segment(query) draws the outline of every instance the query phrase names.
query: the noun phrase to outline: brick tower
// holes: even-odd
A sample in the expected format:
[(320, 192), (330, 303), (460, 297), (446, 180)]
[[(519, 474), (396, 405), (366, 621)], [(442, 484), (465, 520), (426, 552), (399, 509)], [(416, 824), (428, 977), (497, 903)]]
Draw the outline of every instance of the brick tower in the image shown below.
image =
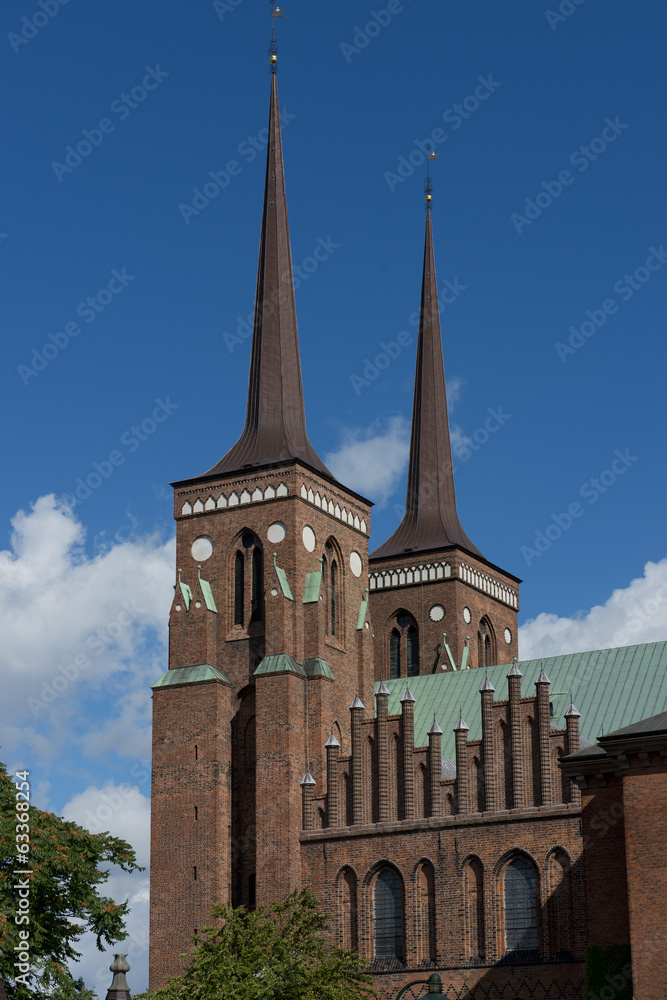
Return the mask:
[(179, 954), (187, 950), (194, 931), (210, 923), (210, 905), (227, 901), (248, 906), (280, 899), (301, 883), (302, 780), (320, 783), (326, 778), (326, 739), (333, 733), (345, 753), (350, 753), (350, 704), (357, 695), (373, 704), (372, 638), (367, 618), (370, 503), (338, 483), (317, 455), (306, 434), (275, 66), (273, 58), (268, 147), (246, 421), (240, 439), (209, 472), (174, 484), (177, 551), (175, 594), (170, 613), (169, 671), (154, 685), (151, 865), (151, 988), (180, 971)]
[(406, 504), (403, 519), (391, 537), (370, 555), (370, 599), (375, 631), (375, 680), (508, 662), (517, 655), (518, 579), (489, 562), (467, 536), (458, 517), (454, 485), (431, 218), (431, 191), (427, 195), (425, 246)]

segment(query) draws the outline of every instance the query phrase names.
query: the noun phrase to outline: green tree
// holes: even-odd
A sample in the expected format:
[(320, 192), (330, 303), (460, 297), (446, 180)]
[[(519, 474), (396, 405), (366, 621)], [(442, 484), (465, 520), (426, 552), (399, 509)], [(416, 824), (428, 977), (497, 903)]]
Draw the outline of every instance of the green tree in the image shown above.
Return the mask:
[(137, 995), (134, 1000), (206, 1000), (223, 997), (227, 1000), (355, 1000), (375, 996), (370, 977), (361, 971), (359, 958), (355, 953), (332, 947), (324, 937), (328, 922), (312, 892), (303, 889), (291, 893), (284, 902), (268, 908), (261, 906), (253, 912), (221, 905), (212, 906), (212, 917), (220, 922), (217, 926), (204, 928), (200, 936), (196, 937), (189, 955), (181, 956), (190, 962), (181, 976), (172, 979), (160, 990)]
[[(10, 1000), (43, 1000), (47, 998), (90, 1000), (96, 996), (68, 972), (67, 963), (80, 957), (74, 945), (87, 930), (94, 933), (100, 951), (126, 937), (125, 924), (128, 902), (118, 904), (98, 891), (108, 877), (110, 865), (118, 865), (128, 873), (139, 869), (134, 851), (128, 843), (107, 833), (93, 834), (73, 823), (30, 806), (17, 815), (17, 787), (7, 774), (5, 766), (0, 763), (0, 950), (0, 972)], [(23, 948), (29, 956), (30, 972), (26, 975), (14, 965)]]

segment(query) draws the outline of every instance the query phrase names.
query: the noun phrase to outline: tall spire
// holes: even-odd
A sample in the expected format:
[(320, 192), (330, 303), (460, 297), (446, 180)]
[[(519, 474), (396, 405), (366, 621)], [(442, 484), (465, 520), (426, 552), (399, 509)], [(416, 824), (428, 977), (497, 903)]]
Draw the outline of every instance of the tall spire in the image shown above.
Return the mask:
[(481, 555), (462, 528), (457, 513), (453, 474), (435, 265), (432, 232), (430, 193), (428, 189), (425, 246), (409, 465), (405, 513), (399, 526), (392, 536), (371, 555), (373, 559), (458, 545), (474, 554)]
[(238, 441), (206, 475), (215, 475), (297, 459), (332, 480), (333, 476), (317, 455), (307, 436), (302, 383), (285, 185), (275, 59), (273, 50), (267, 162), (256, 293), (253, 335), (245, 427)]

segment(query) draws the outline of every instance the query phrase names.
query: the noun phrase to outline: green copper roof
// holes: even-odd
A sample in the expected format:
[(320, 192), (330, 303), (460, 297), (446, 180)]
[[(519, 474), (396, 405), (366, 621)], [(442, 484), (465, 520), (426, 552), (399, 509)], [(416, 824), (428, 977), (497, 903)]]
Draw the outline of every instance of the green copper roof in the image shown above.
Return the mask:
[(217, 668), (208, 664), (199, 665), (177, 668), (169, 670), (156, 682), (152, 686), (153, 689), (175, 685), (179, 685), (214, 680), (219, 680), (229, 684), (231, 683), (224, 673)]
[(280, 654), (270, 654), (264, 657), (254, 672), (254, 676), (258, 676), (288, 672), (294, 673), (305, 678), (306, 672), (303, 666), (296, 661), (290, 654), (282, 653)]
[(319, 676), (334, 680), (334, 676), (326, 660), (320, 657), (315, 657), (306, 659), (303, 665), (306, 673), (309, 678)]
[[(654, 643), (523, 661), (518, 664), (522, 674), (522, 696), (531, 697), (535, 694), (535, 681), (543, 669), (551, 681), (549, 692), (554, 707), (552, 722), (558, 728), (565, 728), (564, 714), (570, 703), (570, 693), (581, 714), (580, 733), (583, 738), (593, 742), (601, 735), (667, 710), (667, 642)], [(409, 678), (410, 689), (415, 699), (415, 746), (428, 745), (427, 731), (435, 716), (443, 731), (442, 754), (453, 758), (455, 751), (454, 730), (460, 710), (470, 727), (468, 739), (481, 739), (481, 699), (479, 690), (487, 671), (479, 668)], [(508, 696), (506, 675), (511, 663), (488, 667), (488, 677), (495, 688), (494, 700), (506, 700)], [(405, 691), (407, 679), (384, 680), (390, 692), (388, 714), (401, 715), (400, 700)]]
[(186, 608), (188, 612), (192, 602), (192, 592), (190, 587), (181, 580), (181, 571), (179, 568), (178, 573), (178, 582)]

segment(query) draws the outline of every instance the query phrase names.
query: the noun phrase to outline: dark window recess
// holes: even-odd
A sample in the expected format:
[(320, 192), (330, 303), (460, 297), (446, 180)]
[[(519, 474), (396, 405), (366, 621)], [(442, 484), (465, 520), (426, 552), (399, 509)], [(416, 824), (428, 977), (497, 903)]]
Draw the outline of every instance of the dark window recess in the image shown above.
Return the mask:
[(337, 633), (337, 566), (335, 562), (332, 562), (331, 567), (331, 635), (335, 637)]
[(197, 879), (197, 868), (195, 865), (193, 868), (193, 877), (196, 882)]
[(395, 629), (391, 632), (390, 643), (390, 678), (393, 679), (400, 677), (400, 633)]
[(554, 718), (554, 706), (553, 702), (549, 702), (549, 710), (550, 718)]
[(194, 818), (196, 822), (198, 819), (198, 808), (196, 805), (194, 808)]
[(407, 635), (407, 672), (410, 677), (419, 675), (419, 641), (417, 629), (412, 625), (408, 628)]
[(374, 950), (376, 958), (394, 958), (402, 960), (403, 956), (403, 935), (402, 890), (398, 875), (391, 869), (386, 869), (377, 876), (374, 888)]
[(518, 858), (508, 866), (505, 876), (505, 914), (506, 948), (507, 952), (538, 952), (536, 881), (535, 872), (529, 863), (524, 858)]
[(198, 758), (198, 747), (195, 743), (194, 748), (194, 759), (197, 760)]
[(257, 547), (253, 550), (252, 559), (252, 599), (251, 622), (261, 621), (263, 617), (263, 593), (264, 589), (263, 580), (263, 558), (262, 551)]
[(243, 626), (244, 622), (245, 560), (242, 552), (237, 552), (235, 557), (234, 574), (234, 624)]

